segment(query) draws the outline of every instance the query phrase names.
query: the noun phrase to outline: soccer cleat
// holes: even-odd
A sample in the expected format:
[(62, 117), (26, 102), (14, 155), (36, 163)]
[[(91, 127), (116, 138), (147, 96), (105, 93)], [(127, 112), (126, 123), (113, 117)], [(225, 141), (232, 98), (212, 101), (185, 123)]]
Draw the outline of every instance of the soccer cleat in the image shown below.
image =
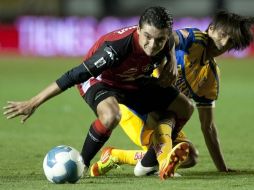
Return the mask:
[(117, 158), (116, 158), (111, 155), (112, 147), (105, 147), (102, 151), (102, 153), (99, 161), (95, 163), (91, 166), (90, 172), (91, 176), (99, 176), (104, 175), (109, 171), (112, 169), (120, 167), (119, 166), (117, 163)]
[(187, 159), (189, 152), (189, 144), (185, 142), (183, 142), (178, 144), (172, 149), (172, 150), (168, 156), (162, 164), (159, 171), (159, 175), (162, 180), (164, 180), (169, 177), (174, 177), (175, 173), (175, 172), (182, 162), (183, 162)]

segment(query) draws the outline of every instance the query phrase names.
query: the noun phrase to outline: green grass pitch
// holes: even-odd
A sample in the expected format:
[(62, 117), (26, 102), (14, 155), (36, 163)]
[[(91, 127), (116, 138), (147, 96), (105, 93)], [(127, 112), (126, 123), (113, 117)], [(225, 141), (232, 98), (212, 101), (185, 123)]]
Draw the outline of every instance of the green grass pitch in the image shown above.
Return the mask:
[[(111, 172), (106, 176), (95, 178), (83, 178), (76, 184), (55, 185), (48, 182), (43, 173), (42, 163), (45, 155), (52, 147), (62, 144), (70, 145), (80, 150), (90, 124), (95, 119), (94, 115), (79, 95), (77, 90), (73, 88), (44, 104), (25, 124), (20, 124), (19, 119), (7, 120), (2, 115), (0, 118), (0, 189), (6, 190), (13, 189), (48, 189), (80, 189), (84, 190), (89, 189), (101, 190), (106, 189), (116, 190), (135, 189), (172, 189), (217, 190), (226, 189), (249, 190), (254, 189), (254, 164), (253, 160), (254, 154), (254, 127), (253, 123), (254, 117), (254, 65), (253, 58), (243, 59), (222, 58), (218, 60), (221, 71), (220, 99), (216, 102), (216, 123), (218, 128), (221, 146), (227, 163), (231, 168), (240, 170), (239, 172), (227, 174), (217, 172), (208, 153), (202, 136), (196, 110), (191, 120), (185, 128), (185, 132), (199, 150), (200, 156), (198, 165), (192, 168), (177, 170), (183, 177), (162, 181), (156, 176), (137, 178), (133, 176), (133, 167), (125, 166)], [(80, 63), (81, 58), (40, 58), (9, 56), (0, 56), (0, 106), (4, 106), (8, 100), (25, 100), (39, 92), (43, 88), (60, 76), (66, 70)], [(131, 143), (119, 127), (114, 132), (107, 144), (127, 149), (137, 149), (135, 145)]]

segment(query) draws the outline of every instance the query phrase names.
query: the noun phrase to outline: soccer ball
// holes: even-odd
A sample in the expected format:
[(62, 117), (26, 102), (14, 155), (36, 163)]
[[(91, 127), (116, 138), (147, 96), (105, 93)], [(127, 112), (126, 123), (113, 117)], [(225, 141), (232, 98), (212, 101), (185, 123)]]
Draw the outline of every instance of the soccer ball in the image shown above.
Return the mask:
[(64, 183), (68, 182), (71, 183), (75, 183), (82, 177), (84, 169), (84, 165), (83, 160), (79, 152), (75, 149), (69, 146), (64, 145), (60, 145), (60, 146), (55, 147), (48, 152), (45, 157), (43, 163), (43, 167), (45, 175), (48, 180), (53, 183)]

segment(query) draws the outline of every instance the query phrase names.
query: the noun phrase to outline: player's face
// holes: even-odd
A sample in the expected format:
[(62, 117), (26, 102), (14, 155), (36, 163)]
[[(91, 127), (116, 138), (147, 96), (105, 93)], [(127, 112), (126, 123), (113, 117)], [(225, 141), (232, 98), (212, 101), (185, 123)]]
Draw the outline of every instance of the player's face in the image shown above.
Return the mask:
[(222, 54), (231, 48), (232, 44), (230, 39), (230, 35), (227, 33), (221, 28), (215, 28), (212, 26), (210, 26), (208, 30), (208, 35), (210, 38), (210, 42), (208, 46), (209, 52), (208, 52), (211, 56), (215, 57), (220, 55)]
[(154, 56), (161, 51), (164, 47), (169, 38), (169, 31), (167, 28), (163, 29), (159, 29), (153, 26), (148, 24), (144, 24), (141, 29), (139, 26), (137, 31), (139, 35), (139, 44), (144, 51), (148, 56)]

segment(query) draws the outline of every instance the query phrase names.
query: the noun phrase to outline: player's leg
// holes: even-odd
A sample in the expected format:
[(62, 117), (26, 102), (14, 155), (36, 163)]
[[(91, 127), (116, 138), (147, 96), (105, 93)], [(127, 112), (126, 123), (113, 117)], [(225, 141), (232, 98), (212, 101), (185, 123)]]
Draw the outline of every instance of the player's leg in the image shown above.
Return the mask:
[(172, 136), (173, 140), (176, 139), (178, 132), (180, 132), (184, 126), (190, 118), (194, 110), (194, 107), (191, 101), (184, 94), (180, 93), (170, 105), (169, 104), (168, 110), (173, 112), (175, 113), (176, 125), (172, 133)]
[(99, 176), (104, 175), (110, 171), (111, 170), (119, 167), (120, 165), (125, 164), (131, 165), (135, 166), (137, 163), (139, 159), (140, 161), (143, 157), (146, 151), (142, 150), (129, 150), (119, 149), (111, 147), (104, 147), (102, 150), (101, 156), (99, 160), (91, 166), (91, 171), (90, 169), (91, 176)]
[[(156, 163), (156, 154), (153, 147), (150, 147), (142, 160), (135, 166), (134, 173), (136, 176), (140, 176), (149, 175), (151, 172), (152, 168), (155, 168), (158, 163), (157, 161)], [(180, 168), (187, 168), (195, 166), (197, 162), (198, 156), (198, 151), (192, 143), (183, 132), (184, 131), (180, 131), (176, 139), (173, 143), (173, 147), (182, 142), (185, 142), (189, 144), (189, 153), (187, 158), (185, 159), (187, 160), (182, 161), (179, 167)]]
[(137, 164), (137, 161), (142, 159), (147, 149), (147, 146), (142, 145), (141, 138), (142, 137), (143, 142), (145, 142), (149, 143), (150, 138), (151, 130), (145, 130), (143, 129), (144, 125), (144, 121), (132, 110), (131, 110), (127, 107), (121, 104), (120, 103), (120, 108), (122, 115), (120, 123), (119, 123), (122, 128), (129, 137), (134, 143), (143, 148), (140, 150), (129, 150), (119, 149), (111, 147), (103, 147), (101, 155), (100, 160), (93, 164), (90, 171), (91, 171), (91, 176), (96, 176), (103, 175), (110, 171), (112, 169), (117, 167), (117, 166), (122, 164), (135, 165)]
[[(193, 111), (192, 106), (186, 97), (181, 95), (178, 90), (172, 87), (166, 88), (162, 88), (151, 83), (140, 93), (139, 102), (139, 106), (133, 107), (138, 113), (142, 113), (143, 109), (149, 112), (156, 110), (161, 110), (156, 114), (160, 115), (161, 113), (166, 114), (171, 111), (175, 114), (178, 122), (182, 128), (182, 120), (187, 121), (190, 117)], [(159, 130), (159, 135), (160, 133), (164, 138), (159, 138), (155, 134), (155, 139), (159, 142), (155, 142), (154, 146), (161, 145), (166, 145), (161, 147), (166, 147), (163, 153), (163, 156), (160, 152), (160, 149), (156, 151), (158, 162), (159, 160), (160, 171), (160, 175), (164, 177), (169, 177), (174, 174), (175, 171), (181, 162), (187, 157), (188, 153), (188, 149), (189, 147), (187, 143), (183, 143), (178, 145), (172, 150), (172, 139), (171, 134), (175, 130), (173, 125), (158, 125), (156, 130)], [(177, 106), (182, 106), (182, 108), (178, 108)], [(174, 123), (173, 121), (168, 123)], [(161, 119), (157, 120), (160, 122)], [(149, 96), (146, 95), (149, 94)]]
[(89, 89), (86, 94), (85, 99), (86, 101), (96, 114), (98, 117), (91, 125), (82, 148), (81, 154), (84, 160), (84, 164), (88, 167), (90, 166), (90, 162), (96, 154), (110, 137), (112, 131), (117, 125), (121, 118), (119, 109), (118, 102), (110, 90), (109, 90), (104, 86), (100, 84), (96, 84)]
[[(185, 161), (188, 155), (189, 151), (189, 145), (186, 143), (182, 143), (177, 145), (173, 148), (172, 138), (171, 136), (173, 129), (174, 131), (175, 123), (175, 114), (170, 112), (166, 114), (159, 113), (158, 121), (159, 121), (157, 126), (154, 130), (154, 133), (152, 139), (153, 139), (152, 143), (153, 149), (151, 148), (149, 150), (145, 157), (149, 157), (149, 159), (142, 159), (140, 166), (144, 165), (144, 166), (148, 165), (155, 164), (155, 163), (150, 162), (154, 160), (154, 154), (151, 152), (154, 150), (156, 154), (156, 158), (158, 162), (159, 166), (159, 174), (161, 179), (167, 179), (165, 178), (174, 176), (175, 171), (179, 167), (181, 163)], [(134, 170), (135, 175), (141, 175), (140, 171), (138, 171), (136, 166)]]
[(170, 113), (164, 114), (160, 113), (160, 118), (158, 118), (159, 124), (158, 122), (158, 126), (154, 129), (154, 132), (152, 138), (152, 144), (154, 149), (156, 153), (156, 157), (159, 165), (159, 171), (165, 170), (164, 169), (165, 165), (168, 160), (167, 160), (172, 149), (172, 141), (171, 134), (175, 125), (174, 113)]
[[(165, 114), (161, 114), (155, 119), (151, 116), (152, 114), (147, 117), (146, 123), (132, 111), (125, 107), (121, 109), (123, 116), (120, 124), (126, 134), (130, 137), (133, 142), (142, 147), (144, 144), (148, 145), (152, 141), (154, 146), (156, 150), (157, 156), (154, 153), (154, 159), (149, 159), (152, 161), (144, 164), (152, 165), (152, 167), (146, 168), (145, 171), (146, 174), (154, 171), (158, 163), (162, 170), (165, 170), (161, 167), (164, 167), (166, 161), (168, 161), (168, 156), (172, 149), (172, 142), (171, 137), (172, 129), (175, 125), (174, 114), (170, 113)], [(130, 150), (112, 149), (110, 155), (115, 158), (119, 164), (128, 164), (132, 165), (137, 163), (138, 160), (142, 158), (145, 152), (138, 150)], [(155, 120), (160, 120), (159, 126)], [(154, 130), (153, 139), (151, 137)], [(152, 157), (152, 155), (148, 157)]]

